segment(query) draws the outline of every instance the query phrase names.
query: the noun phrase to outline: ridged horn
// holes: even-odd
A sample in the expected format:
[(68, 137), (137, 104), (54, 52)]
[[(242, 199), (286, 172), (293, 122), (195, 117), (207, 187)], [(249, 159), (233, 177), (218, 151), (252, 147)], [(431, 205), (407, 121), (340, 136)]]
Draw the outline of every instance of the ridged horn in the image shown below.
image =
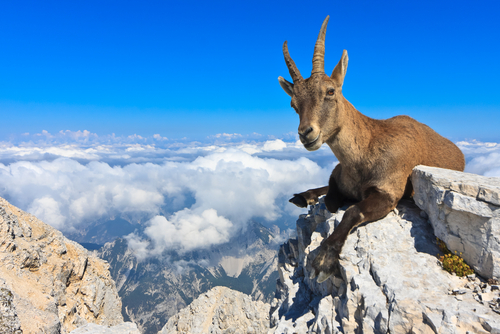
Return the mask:
[(327, 25), (329, 20), (329, 16), (327, 16), (324, 21), (321, 27), (315, 46), (313, 57), (313, 68), (311, 74), (312, 75), (316, 73), (325, 73), (324, 68), (325, 43), (325, 38)]
[(294, 82), (298, 81), (303, 79), (296, 65), (290, 56), (287, 45), (287, 41), (285, 41), (283, 45), (283, 52), (286, 64), (293, 81)]

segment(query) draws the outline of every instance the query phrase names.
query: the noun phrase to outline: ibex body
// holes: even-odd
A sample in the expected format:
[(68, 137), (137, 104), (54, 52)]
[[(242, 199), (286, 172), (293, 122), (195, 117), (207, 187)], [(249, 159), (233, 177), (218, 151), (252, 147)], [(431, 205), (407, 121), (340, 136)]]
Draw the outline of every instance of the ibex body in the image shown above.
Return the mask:
[(331, 175), (328, 186), (309, 190), (294, 196), (290, 201), (301, 207), (316, 203), (319, 196), (326, 195), (325, 203), (329, 211), (336, 212), (346, 199), (358, 202), (347, 209), (340, 224), (328, 238), (323, 241), (318, 254), (313, 262), (313, 277), (318, 276), (319, 283), (325, 280), (334, 272), (339, 254), (348, 235), (355, 226), (382, 218), (395, 208), (402, 196), (411, 196), (413, 191), (410, 178), (413, 168), (419, 164), (463, 171), (465, 164), (464, 155), (457, 146), (425, 125), (407, 116), (398, 116), (385, 120), (376, 120), (365, 116), (355, 109), (342, 95), (342, 87), (347, 68), (348, 59), (345, 49), (331, 76), (324, 73), (324, 42), (328, 18), (323, 23), (314, 50), (312, 75), (304, 80), (288, 52), (287, 43), (283, 44), (283, 51), (293, 84), (280, 77), (280, 84), (287, 94), (291, 95), (291, 105), (300, 116), (299, 137), (305, 148), (311, 151), (316, 150), (324, 143), (329, 146), (339, 161)]

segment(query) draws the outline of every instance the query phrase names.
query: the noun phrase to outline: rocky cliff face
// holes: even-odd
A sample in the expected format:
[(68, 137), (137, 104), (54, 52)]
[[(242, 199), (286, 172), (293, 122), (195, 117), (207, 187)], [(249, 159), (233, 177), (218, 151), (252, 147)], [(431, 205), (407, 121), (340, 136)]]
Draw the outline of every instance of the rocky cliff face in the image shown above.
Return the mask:
[(225, 286), (249, 295), (254, 299), (269, 302), (274, 297), (277, 275), (277, 250), (279, 246), (272, 232), (260, 224), (253, 224), (243, 233), (226, 243), (212, 248), (181, 254), (173, 252), (165, 253), (161, 256), (138, 261), (123, 238), (107, 244), (99, 251), (99, 255), (110, 263), (110, 270), (122, 299), (124, 316), (137, 324), (142, 333), (155, 334), (163, 328), (169, 318), (188, 305), (201, 294), (216, 286)]
[(108, 264), (87, 252), (82, 246), (65, 238), (61, 233), (33, 216), (22, 211), (0, 198), (0, 309), (0, 327), (7, 323), (13, 331), (20, 330), (24, 333), (67, 333), (88, 323), (92, 323), (109, 326), (124, 322), (121, 312), (121, 303), (113, 281), (108, 270)]
[(477, 273), (486, 278), (500, 279), (500, 178), (493, 178), (443, 169), (420, 166), (413, 172), (413, 181), (415, 192), (415, 203), (428, 214), (436, 236), (445, 242), (450, 250), (462, 253), (465, 260)]
[[(416, 199), (427, 212), (421, 210), (411, 201), (401, 201), (396, 210), (383, 219), (359, 227), (350, 234), (340, 256), (340, 274), (320, 284), (310, 280), (311, 262), (321, 241), (329, 235), (340, 221), (344, 213), (342, 209), (331, 215), (321, 201), (297, 221), (297, 238), (290, 240), (280, 248), (278, 268), (280, 278), (278, 282), (277, 297), (273, 302), (271, 312), (271, 333), (304, 333), (308, 331), (316, 333), (500, 333), (499, 286), (487, 284), (484, 279), (472, 275), (466, 278), (459, 278), (444, 271), (436, 257), (438, 250), (433, 229), (427, 218), (434, 219), (433, 224), (444, 224), (444, 216), (453, 226), (434, 225), (436, 231), (442, 230), (461, 240), (456, 244), (466, 245), (464, 255), (473, 247), (475, 256), (484, 256), (488, 259), (493, 252), (487, 245), (497, 245), (491, 240), (499, 237), (496, 228), (498, 209), (490, 202), (478, 201), (479, 194), (486, 194), (479, 189), (474, 198), (471, 192), (467, 201), (454, 194), (450, 195), (450, 189), (471, 189), (466, 175), (462, 173), (452, 183), (443, 178), (441, 183), (437, 181), (437, 174), (425, 168), (416, 168), (413, 181), (418, 187)], [(455, 227), (459, 220), (453, 210), (466, 213), (466, 206), (488, 208), (488, 215), (477, 215), (479, 220), (473, 220), (472, 214), (464, 213), (468, 219), (461, 224), (474, 224), (465, 231), (477, 229), (476, 234), (465, 234)], [(435, 187), (445, 189), (440, 197), (433, 197), (432, 192)], [(487, 198), (498, 198), (498, 194), (488, 193)], [(427, 193), (431, 200), (423, 202)], [(434, 198), (442, 200), (434, 205)], [(485, 267), (472, 264), (476, 269)]]
[(176, 334), (187, 333), (196, 334), (211, 333), (215, 334), (230, 333), (266, 333), (269, 328), (269, 305), (259, 301), (254, 301), (247, 295), (237, 291), (224, 287), (216, 287), (202, 294), (187, 307), (171, 318), (164, 327), (158, 334)]

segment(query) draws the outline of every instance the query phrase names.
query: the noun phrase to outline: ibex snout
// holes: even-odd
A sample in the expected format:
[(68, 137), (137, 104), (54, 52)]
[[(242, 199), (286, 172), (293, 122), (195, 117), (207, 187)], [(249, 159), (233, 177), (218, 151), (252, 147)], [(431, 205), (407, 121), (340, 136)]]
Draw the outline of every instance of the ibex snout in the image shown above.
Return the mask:
[(301, 129), (298, 130), (299, 138), (301, 142), (307, 150), (312, 151), (316, 150), (320, 147), (322, 143), (320, 139), (320, 135), (321, 135), (320, 131), (315, 131), (314, 127), (308, 126), (305, 130), (301, 131)]
[(312, 127), (308, 127), (308, 128), (301, 132), (300, 130), (299, 132), (299, 136), (302, 143), (308, 142), (307, 137), (311, 132), (313, 132), (313, 128)]

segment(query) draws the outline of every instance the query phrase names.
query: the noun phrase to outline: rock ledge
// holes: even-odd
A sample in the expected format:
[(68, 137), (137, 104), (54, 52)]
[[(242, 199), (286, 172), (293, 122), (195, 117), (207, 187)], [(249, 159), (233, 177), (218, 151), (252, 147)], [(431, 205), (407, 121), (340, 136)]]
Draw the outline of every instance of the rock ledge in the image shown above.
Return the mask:
[[(349, 235), (340, 257), (341, 275), (329, 279), (322, 284), (309, 280), (310, 264), (321, 241), (329, 235), (340, 221), (346, 207), (331, 215), (322, 201), (310, 209), (309, 214), (301, 216), (297, 222), (297, 238), (290, 240), (281, 247), (279, 255), (279, 278), (276, 298), (272, 304), (270, 333), (386, 333), (500, 333), (500, 316), (498, 312), (499, 293), (498, 286), (490, 286), (480, 277), (459, 278), (444, 271), (436, 257), (438, 250), (433, 229), (427, 218), (428, 214), (422, 211), (410, 200), (402, 200), (395, 211), (381, 220), (360, 226)], [(428, 178), (423, 178), (418, 182), (427, 182)]]
[(477, 273), (486, 278), (500, 279), (500, 179), (424, 166), (418, 166), (413, 170), (412, 181), (415, 192), (414, 198), (417, 205), (428, 214), (436, 236), (445, 242), (450, 250), (462, 253), (463, 258)]

